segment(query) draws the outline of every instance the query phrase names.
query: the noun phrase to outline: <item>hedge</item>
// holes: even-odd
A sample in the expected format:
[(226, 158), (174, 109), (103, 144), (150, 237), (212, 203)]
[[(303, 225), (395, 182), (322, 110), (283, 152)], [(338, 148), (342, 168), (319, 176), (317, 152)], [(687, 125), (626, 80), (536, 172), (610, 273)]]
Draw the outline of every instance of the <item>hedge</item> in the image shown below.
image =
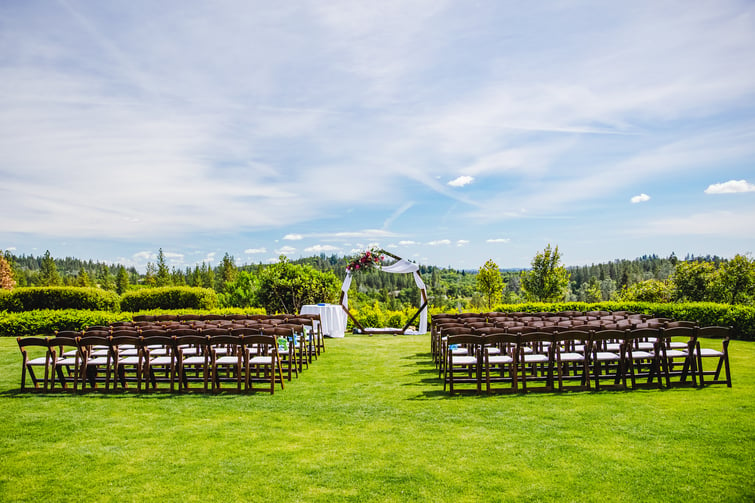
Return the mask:
[(132, 321), (135, 316), (142, 315), (179, 314), (264, 314), (264, 310), (259, 308), (248, 308), (244, 309), (218, 309), (210, 311), (204, 310), (173, 310), (143, 311), (135, 313), (116, 313), (101, 311), (73, 310), (41, 310), (16, 313), (0, 312), (0, 336), (26, 337), (30, 336), (51, 335), (57, 330), (71, 330), (80, 331), (89, 326), (104, 325), (120, 321)]
[(24, 287), (11, 290), (0, 295), (0, 311), (18, 312), (47, 309), (56, 310), (66, 310), (70, 309), (100, 311), (118, 311), (120, 298), (117, 293), (97, 288), (83, 287)]
[(755, 307), (750, 306), (723, 304), (708, 302), (664, 303), (634, 302), (626, 301), (624, 302), (605, 302), (588, 304), (580, 302), (548, 303), (503, 304), (495, 306), (491, 311), (508, 312), (539, 312), (580, 311), (626, 311), (679, 320), (695, 321), (701, 326), (733, 326), (732, 338), (743, 340), (755, 340)]
[(219, 305), (217, 293), (211, 289), (191, 287), (161, 287), (129, 291), (125, 292), (121, 298), (121, 310), (132, 312), (159, 309), (194, 309), (209, 310), (216, 309)]

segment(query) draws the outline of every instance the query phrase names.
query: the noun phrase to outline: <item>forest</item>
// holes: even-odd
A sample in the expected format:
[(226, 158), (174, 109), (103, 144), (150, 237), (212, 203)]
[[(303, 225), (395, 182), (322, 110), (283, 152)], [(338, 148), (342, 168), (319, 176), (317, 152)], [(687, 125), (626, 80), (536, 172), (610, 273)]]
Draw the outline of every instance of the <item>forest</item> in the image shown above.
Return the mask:
[[(55, 259), (48, 250), (43, 256), (15, 255), (7, 251), (2, 255), (11, 269), (15, 286), (93, 286), (122, 293), (128, 290), (159, 286), (196, 286), (215, 289), (223, 306), (255, 306), (254, 291), (264, 270), (272, 266), (263, 264), (238, 264), (228, 252), (216, 266), (203, 263), (181, 269), (168, 267), (161, 248), (155, 262), (149, 262), (143, 274), (131, 267), (69, 257)], [(566, 271), (564, 285), (559, 292), (558, 300), (589, 302), (616, 300), (643, 300), (660, 302), (675, 300), (715, 300), (714, 275), (729, 261), (717, 256), (696, 257), (688, 255), (681, 259), (672, 254), (666, 258), (653, 254), (631, 259), (619, 259), (604, 263), (579, 266), (560, 266)], [(427, 286), (429, 305), (442, 309), (473, 309), (485, 307), (484, 292), (478, 287), (478, 270), (463, 270), (421, 265), (419, 271)], [(419, 304), (419, 296), (411, 275), (381, 274), (378, 269), (360, 273), (355, 279), (349, 298), (355, 306), (378, 303), (384, 309), (399, 310)], [(328, 275), (334, 284), (342, 281), (351, 257), (322, 254), (288, 261), (284, 256), (279, 259), (304, 269)], [(528, 270), (499, 270), (501, 279), (498, 301), (511, 304), (533, 300), (521, 286)], [(689, 283), (682, 292), (672, 284), (675, 278), (684, 278)], [(755, 277), (753, 259), (742, 257), (751, 277)], [(748, 294), (738, 303), (750, 303), (752, 294)], [(700, 281), (708, 283), (700, 288)], [(702, 281), (699, 275), (707, 275)]]

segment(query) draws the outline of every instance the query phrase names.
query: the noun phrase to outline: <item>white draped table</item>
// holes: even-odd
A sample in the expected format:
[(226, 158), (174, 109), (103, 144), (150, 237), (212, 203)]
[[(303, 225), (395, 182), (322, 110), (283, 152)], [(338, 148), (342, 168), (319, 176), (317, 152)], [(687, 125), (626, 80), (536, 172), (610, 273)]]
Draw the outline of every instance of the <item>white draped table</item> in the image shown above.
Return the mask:
[(336, 338), (343, 338), (346, 329), (347, 321), (347, 316), (341, 305), (327, 304), (321, 305), (303, 305), (300, 311), (301, 314), (319, 314), (322, 322), (322, 331), (325, 336)]

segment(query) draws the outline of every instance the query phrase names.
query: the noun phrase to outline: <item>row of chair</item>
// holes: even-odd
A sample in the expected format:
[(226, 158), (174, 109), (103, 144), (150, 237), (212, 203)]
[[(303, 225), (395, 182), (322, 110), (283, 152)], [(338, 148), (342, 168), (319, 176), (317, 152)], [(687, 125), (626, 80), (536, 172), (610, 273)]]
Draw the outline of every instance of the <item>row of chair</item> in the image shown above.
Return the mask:
[(655, 317), (639, 313), (624, 311), (611, 312), (607, 311), (564, 311), (556, 313), (546, 312), (531, 313), (521, 312), (453, 313), (441, 313), (433, 315), (431, 327), (431, 351), (435, 362), (442, 373), (443, 359), (440, 326), (462, 326), (472, 328), (483, 328), (490, 327), (505, 328), (508, 332), (524, 333), (536, 331), (544, 331), (549, 332), (569, 330), (585, 331), (614, 329), (619, 330), (647, 328), (670, 328), (674, 326), (695, 326), (694, 322), (677, 322), (668, 318)]
[[(236, 382), (237, 389), (255, 390), (254, 383), (263, 381), (269, 384), (269, 391), (273, 393), (277, 381), (283, 389), (284, 367), (289, 381), (311, 362), (314, 336), (302, 325), (280, 324), (275, 326), (259, 327), (199, 329), (116, 328), (106, 331), (96, 329), (79, 332), (67, 331), (57, 332), (54, 337), (30, 337), (17, 339), (22, 356), (22, 389), (26, 388), (27, 372), (35, 388), (54, 389), (57, 383), (61, 389), (86, 389), (87, 384), (93, 389), (117, 389), (119, 384), (124, 390), (135, 384), (138, 391), (158, 388), (158, 383), (169, 383), (170, 391), (190, 389), (190, 382), (198, 381), (203, 383), (202, 391), (221, 390), (221, 383), (231, 380)], [(44, 370), (44, 378), (36, 376), (35, 368)], [(31, 350), (37, 350), (37, 354), (31, 355)]]
[[(632, 389), (638, 387), (719, 384), (732, 385), (728, 353), (731, 327), (689, 327), (591, 330), (585, 331), (578, 330), (511, 332), (501, 327), (472, 328), (466, 327), (443, 328), (444, 363), (442, 370), (444, 385), (452, 395), (459, 384), (474, 384), (474, 391), (480, 392), (484, 381), (487, 392), (495, 391), (512, 392), (534, 390), (551, 391), (569, 389), (589, 390), (593, 384), (596, 390), (606, 386), (606, 381), (611, 382), (610, 386), (628, 389), (628, 379)], [(723, 338), (722, 351), (701, 347), (699, 337)], [(703, 370), (703, 358), (717, 358), (716, 370)], [(577, 385), (564, 385), (565, 380)], [(723, 370), (725, 378), (720, 378)]]

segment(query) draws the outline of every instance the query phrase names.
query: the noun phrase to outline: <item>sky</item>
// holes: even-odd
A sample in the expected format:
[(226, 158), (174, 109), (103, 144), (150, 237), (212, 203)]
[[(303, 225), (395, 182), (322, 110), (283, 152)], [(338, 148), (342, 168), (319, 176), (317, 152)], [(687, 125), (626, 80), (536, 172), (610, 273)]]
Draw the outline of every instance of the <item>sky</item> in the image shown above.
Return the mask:
[(0, 249), (14, 254), (68, 256), (144, 268), (162, 248), (169, 265), (183, 269), (204, 262), (216, 266), (227, 252), (240, 266), (315, 255), (351, 255), (375, 246), (424, 265), (477, 270), (490, 258), (503, 268), (526, 267), (547, 245), (558, 246), (564, 265), (583, 265), (655, 254), (734, 256), (755, 251), (755, 1), (489, 1), (397, 0), (366, 1), (4, 0), (0, 2)]

